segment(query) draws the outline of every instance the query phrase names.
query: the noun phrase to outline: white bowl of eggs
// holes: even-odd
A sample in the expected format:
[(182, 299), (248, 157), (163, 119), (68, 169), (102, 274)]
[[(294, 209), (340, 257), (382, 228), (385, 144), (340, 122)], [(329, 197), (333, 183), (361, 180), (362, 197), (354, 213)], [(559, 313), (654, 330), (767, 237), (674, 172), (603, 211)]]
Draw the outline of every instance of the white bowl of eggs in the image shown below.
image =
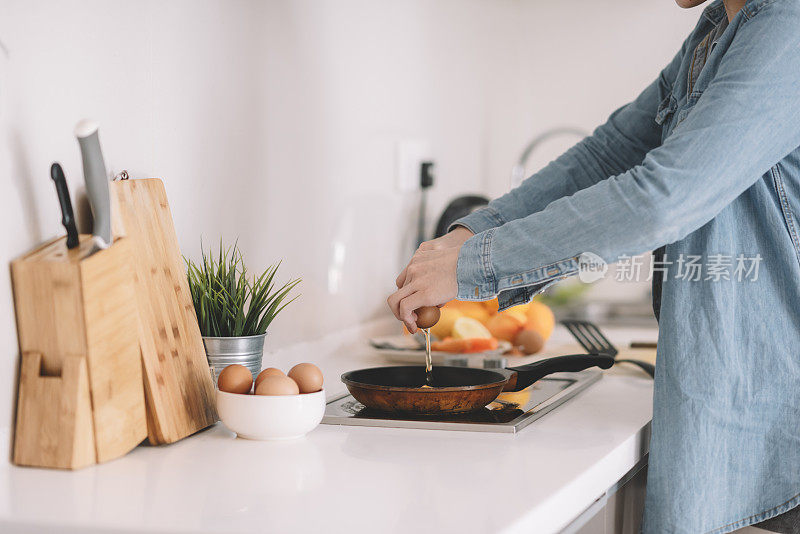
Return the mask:
[(218, 380), (217, 407), (222, 423), (240, 437), (255, 440), (283, 440), (299, 438), (311, 431), (322, 421), (326, 403), (322, 373), (314, 364), (302, 363), (295, 366), (286, 374), (276, 368), (263, 369), (254, 382), (250, 370), (240, 365), (230, 365), (221, 372)]

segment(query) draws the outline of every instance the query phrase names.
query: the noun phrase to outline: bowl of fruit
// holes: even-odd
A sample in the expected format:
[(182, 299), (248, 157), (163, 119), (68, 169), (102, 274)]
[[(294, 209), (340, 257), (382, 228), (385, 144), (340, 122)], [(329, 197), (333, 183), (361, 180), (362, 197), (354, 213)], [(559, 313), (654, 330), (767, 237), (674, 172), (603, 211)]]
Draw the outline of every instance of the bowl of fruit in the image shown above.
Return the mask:
[(218, 378), (217, 407), (222, 423), (241, 438), (256, 440), (284, 440), (302, 437), (319, 425), (324, 413), (326, 402), (322, 373), (314, 364), (302, 363), (294, 366), (287, 374), (276, 368), (268, 368), (261, 371), (254, 381), (250, 370), (241, 365), (231, 365), (224, 368)]

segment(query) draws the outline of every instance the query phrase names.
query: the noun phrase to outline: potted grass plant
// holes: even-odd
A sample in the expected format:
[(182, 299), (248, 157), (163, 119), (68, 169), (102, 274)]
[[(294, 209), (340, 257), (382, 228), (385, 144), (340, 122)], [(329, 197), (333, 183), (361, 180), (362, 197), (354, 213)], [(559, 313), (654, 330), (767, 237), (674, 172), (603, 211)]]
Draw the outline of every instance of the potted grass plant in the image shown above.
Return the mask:
[(222, 369), (230, 364), (240, 364), (249, 368), (254, 377), (261, 371), (264, 343), (268, 328), (278, 314), (300, 295), (290, 298), (290, 294), (302, 280), (296, 278), (278, 286), (275, 280), (281, 262), (271, 265), (259, 276), (249, 277), (242, 254), (235, 243), (233, 247), (225, 248), (221, 240), (218, 254), (207, 254), (202, 250), (199, 264), (186, 258), (188, 283), (207, 356), (215, 383)]

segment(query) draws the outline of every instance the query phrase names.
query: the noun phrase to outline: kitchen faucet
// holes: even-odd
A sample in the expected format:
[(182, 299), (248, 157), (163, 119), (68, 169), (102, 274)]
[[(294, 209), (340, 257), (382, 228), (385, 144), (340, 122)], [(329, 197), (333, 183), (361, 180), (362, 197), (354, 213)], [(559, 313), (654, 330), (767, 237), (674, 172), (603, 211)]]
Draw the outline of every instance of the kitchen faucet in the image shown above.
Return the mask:
[(525, 147), (520, 156), (516, 165), (512, 168), (510, 184), (510, 190), (519, 186), (526, 176), (525, 166), (533, 151), (543, 142), (554, 137), (561, 135), (575, 135), (583, 138), (589, 135), (588, 132), (576, 127), (566, 127), (556, 127), (545, 131), (533, 138)]

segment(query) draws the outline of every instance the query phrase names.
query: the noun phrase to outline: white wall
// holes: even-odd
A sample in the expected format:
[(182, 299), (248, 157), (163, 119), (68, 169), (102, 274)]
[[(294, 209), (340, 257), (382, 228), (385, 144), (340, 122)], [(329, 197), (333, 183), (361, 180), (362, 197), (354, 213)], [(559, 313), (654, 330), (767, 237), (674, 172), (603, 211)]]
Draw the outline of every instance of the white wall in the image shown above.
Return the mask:
[[(127, 169), (134, 177), (160, 176), (165, 180), (183, 253), (198, 255), (201, 235), (211, 245), (221, 236), (238, 240), (253, 270), (283, 257), (283, 275), (303, 276), (302, 298), (274, 323), (269, 343), (273, 347), (320, 335), (385, 313), (384, 300), (413, 240), (416, 194), (395, 191), (395, 144), (402, 139), (430, 140), (436, 165), (437, 185), (430, 198), (434, 215), (450, 197), (467, 191), (504, 192), (509, 170), (524, 142), (544, 129), (565, 123), (590, 129), (647, 84), (672, 55), (700, 12), (683, 12), (670, 1), (496, 0), (154, 1), (58, 1), (0, 0), (0, 240), (0, 261), (6, 262), (61, 230), (56, 198), (47, 173), (52, 160), (62, 162), (74, 193), (82, 181), (78, 148), (71, 134), (74, 123), (85, 115), (98, 120), (109, 170)], [(10, 284), (6, 270), (0, 279), (0, 337), (7, 347), (0, 359), (0, 427), (10, 420), (17, 354)], [(556, 142), (536, 157), (536, 166), (565, 147)]]

